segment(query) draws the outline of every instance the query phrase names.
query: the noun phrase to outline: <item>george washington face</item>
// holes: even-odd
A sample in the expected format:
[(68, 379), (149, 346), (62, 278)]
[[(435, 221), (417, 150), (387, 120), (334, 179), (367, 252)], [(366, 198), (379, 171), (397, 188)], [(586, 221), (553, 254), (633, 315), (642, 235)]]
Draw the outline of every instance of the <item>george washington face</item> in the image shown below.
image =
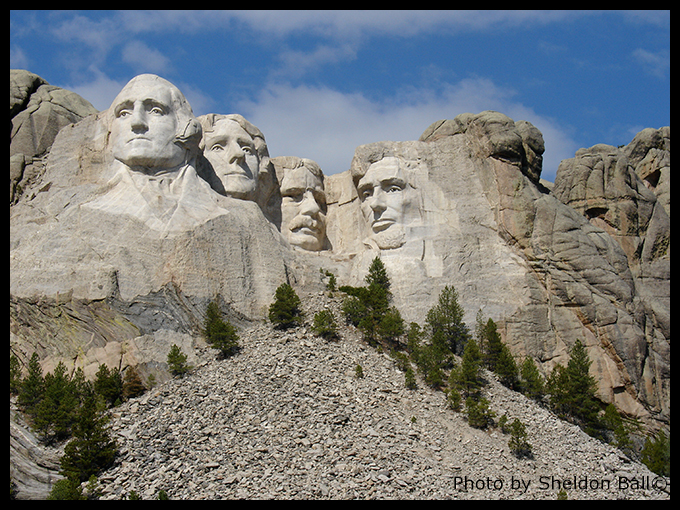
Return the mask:
[(113, 117), (111, 122), (110, 137), (114, 157), (131, 168), (140, 167), (155, 172), (177, 167), (185, 162), (187, 150), (177, 139), (180, 127), (177, 112), (178, 107), (174, 95), (173, 86), (163, 79), (134, 79), (121, 91), (112, 104)]

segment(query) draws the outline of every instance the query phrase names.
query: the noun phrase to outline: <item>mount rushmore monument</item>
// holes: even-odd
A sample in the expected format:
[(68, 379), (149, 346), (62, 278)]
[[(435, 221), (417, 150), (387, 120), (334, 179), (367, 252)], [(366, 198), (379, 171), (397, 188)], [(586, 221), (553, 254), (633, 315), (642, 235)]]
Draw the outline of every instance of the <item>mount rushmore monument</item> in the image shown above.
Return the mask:
[(361, 285), (371, 260), (379, 255), (387, 268), (396, 305), (406, 320), (421, 323), (445, 286), (454, 286), (471, 326), (478, 310), (495, 321), (514, 356), (532, 356), (546, 375), (558, 363), (565, 364), (572, 344), (579, 338), (587, 347), (602, 400), (649, 423), (670, 422), (670, 127), (643, 130), (626, 147), (599, 145), (581, 150), (560, 165), (554, 185), (541, 180), (543, 138), (537, 127), (497, 112), (465, 113), (429, 125), (417, 141), (386, 141), (358, 146), (346, 172), (325, 176), (318, 163), (298, 155), (270, 156), (263, 133), (239, 114), (211, 114), (195, 117), (184, 95), (173, 84), (155, 75), (138, 75), (122, 89), (107, 111), (98, 112), (75, 94), (54, 87), (26, 71), (10, 71), (10, 350), (25, 362), (38, 351), (47, 370), (61, 361), (93, 374), (101, 362), (120, 367), (137, 366), (148, 374), (162, 365), (173, 342), (190, 354), (200, 340), (199, 330), (207, 304), (214, 299), (237, 325), (263, 319), (277, 287), (286, 281), (299, 291), (323, 291), (322, 269), (333, 273), (341, 285)]

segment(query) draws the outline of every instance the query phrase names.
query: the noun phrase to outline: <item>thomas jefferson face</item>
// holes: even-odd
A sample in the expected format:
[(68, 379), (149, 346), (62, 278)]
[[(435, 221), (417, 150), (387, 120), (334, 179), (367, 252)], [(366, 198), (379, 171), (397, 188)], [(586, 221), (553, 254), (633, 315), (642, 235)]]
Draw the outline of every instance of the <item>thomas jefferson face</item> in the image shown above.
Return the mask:
[(381, 249), (397, 248), (404, 243), (405, 235), (404, 225), (405, 191), (407, 184), (397, 158), (387, 157), (371, 165), (366, 173), (358, 183), (357, 188), (361, 202), (361, 208), (365, 219), (370, 231), (370, 236)]
[(228, 119), (224, 119), (215, 123), (213, 131), (204, 132), (204, 156), (211, 163), (216, 174), (222, 183), (227, 195), (249, 200), (253, 200), (256, 193), (260, 168), (260, 161), (252, 137), (235, 121)]
[(178, 122), (171, 89), (167, 82), (155, 80), (139, 80), (130, 82), (115, 99), (112, 105), (113, 117), (111, 128), (111, 143), (114, 157), (130, 167), (142, 167), (156, 172), (180, 166), (185, 160), (187, 149), (177, 142)]
[(325, 237), (325, 217), (326, 207), (325, 194), (322, 180), (305, 167), (301, 166), (293, 169), (286, 169), (280, 188), (282, 199), (281, 211), (282, 215), (282, 229), (290, 244), (311, 251), (317, 251), (322, 249)]

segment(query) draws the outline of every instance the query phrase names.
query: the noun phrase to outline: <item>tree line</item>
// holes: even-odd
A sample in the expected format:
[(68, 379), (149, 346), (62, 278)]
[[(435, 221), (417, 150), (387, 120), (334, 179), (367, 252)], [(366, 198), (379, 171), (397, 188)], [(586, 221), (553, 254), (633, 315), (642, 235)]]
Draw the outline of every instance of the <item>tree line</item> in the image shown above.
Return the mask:
[[(613, 404), (605, 405), (597, 398), (597, 382), (590, 372), (591, 361), (584, 344), (577, 338), (570, 350), (567, 365), (557, 365), (546, 378), (542, 376), (534, 359), (528, 356), (518, 361), (503, 342), (496, 323), (478, 311), (474, 333), (464, 323), (464, 313), (454, 286), (443, 287), (436, 304), (427, 312), (424, 327), (414, 322), (407, 325), (396, 307), (392, 305), (391, 284), (383, 263), (377, 256), (368, 268), (364, 287), (341, 286), (337, 288), (342, 294), (342, 312), (346, 323), (356, 327), (368, 343), (381, 349), (387, 349), (405, 375), (405, 385), (410, 388), (417, 387), (416, 372), (429, 387), (445, 391), (450, 408), (464, 413), (470, 425), (479, 428), (496, 426), (510, 435), (509, 445), (512, 452), (519, 457), (531, 457), (531, 447), (527, 439), (526, 425), (502, 415), (498, 420), (483, 395), (486, 373), (494, 374), (503, 385), (547, 407), (559, 417), (577, 425), (591, 436), (612, 444), (630, 455), (636, 456), (631, 435), (640, 431), (638, 422), (620, 415)], [(277, 290), (274, 303), (269, 308), (269, 319), (276, 327), (284, 329), (302, 324), (303, 317), (300, 299), (289, 284), (283, 284)], [(647, 437), (639, 457), (656, 474), (670, 475), (670, 441), (663, 432)], [(327, 338), (338, 338), (337, 321), (330, 310), (324, 310), (314, 315), (312, 331)], [(324, 272), (329, 278), (328, 291), (336, 292), (336, 279), (330, 272)], [(357, 374), (363, 376), (363, 370), (357, 366)]]
[[(424, 327), (413, 321), (408, 326), (392, 302), (391, 283), (381, 259), (376, 256), (368, 269), (364, 286), (338, 286), (332, 273), (320, 270), (329, 279), (327, 289), (332, 297), (338, 290), (342, 298), (342, 314), (346, 323), (355, 327), (369, 345), (388, 351), (404, 374), (406, 388), (417, 389), (416, 372), (427, 386), (443, 391), (452, 410), (463, 413), (471, 427), (484, 428), (496, 426), (509, 435), (509, 448), (517, 457), (531, 457), (532, 453), (525, 424), (504, 415), (497, 419), (483, 393), (488, 373), (494, 374), (502, 385), (521, 393), (552, 410), (559, 417), (576, 424), (593, 437), (610, 442), (628, 454), (634, 454), (630, 434), (638, 430), (637, 423), (621, 416), (611, 403), (604, 407), (596, 395), (596, 381), (589, 371), (592, 363), (582, 342), (577, 339), (571, 349), (567, 366), (557, 365), (545, 379), (529, 355), (518, 362), (503, 342), (495, 322), (478, 311), (474, 332), (464, 323), (464, 311), (453, 286), (443, 287), (436, 304), (427, 312)], [(108, 432), (108, 409), (147, 390), (133, 367), (124, 372), (101, 365), (93, 381), (87, 381), (80, 368), (70, 377), (64, 363), (59, 363), (53, 372), (43, 375), (38, 356), (35, 352), (29, 361), (26, 377), (22, 379), (18, 359), (10, 355), (10, 393), (16, 395), (18, 405), (44, 442), (51, 443), (71, 438), (61, 460), (61, 472), (67, 478), (54, 485), (62, 499), (79, 499), (81, 484), (113, 464), (118, 447)], [(215, 299), (207, 305), (202, 334), (223, 360), (240, 352), (238, 330), (223, 316)], [(295, 328), (305, 323), (301, 300), (289, 283), (277, 287), (267, 317), (276, 329)], [(670, 476), (670, 440), (663, 431), (647, 437), (639, 458), (655, 473)], [(312, 332), (330, 341), (340, 339), (338, 323), (332, 311), (326, 308), (313, 316)], [(168, 369), (175, 377), (182, 377), (191, 371), (186, 355), (174, 344), (167, 356)], [(356, 366), (356, 377), (363, 377), (363, 368)]]

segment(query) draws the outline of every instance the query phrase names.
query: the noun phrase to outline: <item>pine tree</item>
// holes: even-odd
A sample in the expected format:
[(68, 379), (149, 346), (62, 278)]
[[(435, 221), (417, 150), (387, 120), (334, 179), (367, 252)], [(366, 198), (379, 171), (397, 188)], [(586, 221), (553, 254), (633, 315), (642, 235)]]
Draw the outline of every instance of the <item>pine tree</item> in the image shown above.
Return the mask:
[(463, 352), (464, 347), (470, 338), (469, 330), (463, 321), (464, 317), (464, 311), (458, 302), (458, 296), (453, 286), (446, 286), (441, 292), (439, 296), (437, 305), (428, 311), (426, 318), (426, 322), (430, 332), (431, 339), (431, 343), (444, 346), (452, 353), (459, 355)]
[(527, 439), (527, 435), (526, 428), (522, 422), (518, 419), (514, 419), (509, 428), (511, 437), (508, 444), (511, 452), (518, 458), (526, 457), (533, 458), (532, 448)]
[(27, 415), (33, 418), (38, 410), (38, 405), (44, 396), (45, 390), (45, 385), (42, 368), (40, 362), (38, 354), (34, 352), (29, 360), (27, 376), (22, 382), (18, 397), (18, 403)]
[(480, 370), (482, 357), (475, 340), (471, 339), (466, 344), (461, 363), (460, 368), (457, 374), (458, 379), (457, 386), (468, 395), (476, 393), (482, 387), (482, 382)]
[(408, 389), (416, 389), (417, 385), (415, 375), (412, 367), (408, 366), (405, 372), (405, 387)]
[(137, 371), (134, 367), (129, 367), (125, 373), (123, 384), (123, 391), (122, 396), (125, 400), (139, 396), (145, 393), (146, 389)]
[(288, 283), (283, 283), (275, 290), (275, 301), (269, 306), (269, 319), (277, 329), (286, 329), (299, 326), (302, 322), (302, 316), (301, 303), (300, 299), (292, 287)]
[(513, 390), (517, 388), (519, 383), (519, 371), (516, 362), (509, 349), (506, 344), (501, 344), (501, 348), (494, 371), (503, 385)]
[(191, 369), (187, 363), (187, 355), (183, 353), (179, 347), (174, 343), (171, 348), (167, 357), (167, 361), (171, 373), (176, 376), (182, 377)]
[(87, 480), (92, 476), (111, 466), (117, 454), (117, 445), (111, 437), (107, 426), (109, 419), (105, 411), (105, 407), (96, 393), (92, 384), (86, 384), (82, 403), (78, 409), (73, 427), (73, 439), (66, 445), (61, 461), (61, 473), (67, 477), (82, 482)]
[(391, 284), (384, 264), (379, 257), (375, 257), (369, 267), (365, 280), (369, 287), (369, 288), (373, 285), (382, 289), (386, 292), (386, 296), (389, 297), (389, 291)]
[(545, 393), (545, 383), (534, 361), (531, 357), (527, 356), (522, 363), (520, 370), (520, 386), (521, 392), (529, 398), (536, 400), (542, 399)]
[(20, 362), (17, 356), (11, 353), (10, 358), (10, 395), (18, 395), (20, 389), (21, 383), (21, 367)]
[(60, 361), (53, 373), (45, 374), (45, 390), (44, 397), (38, 405), (34, 421), (36, 428), (42, 432), (44, 439), (53, 434), (56, 440), (66, 438), (70, 433), (78, 402), (78, 395), (74, 390), (74, 386), (68, 378), (66, 366)]
[(588, 373), (591, 363), (584, 345), (577, 339), (570, 353), (570, 358), (566, 367), (558, 365), (553, 369), (548, 381), (548, 389), (551, 405), (556, 412), (565, 417), (572, 417), (589, 435), (598, 435), (602, 425), (598, 417), (599, 407), (596, 395), (597, 385), (595, 378)]
[(503, 346), (500, 335), (497, 330), (497, 326), (493, 320), (490, 317), (487, 322), (483, 327), (481, 333), (482, 338), (480, 341), (480, 350), (485, 353), (484, 358), (484, 363), (488, 369), (495, 372), (498, 363), (503, 351)]
[(95, 391), (104, 399), (108, 406), (115, 406), (120, 404), (121, 402), (123, 391), (123, 381), (120, 371), (117, 367), (112, 370), (110, 370), (106, 364), (101, 364), (95, 377), (94, 386)]
[(470, 396), (466, 399), (465, 406), (465, 410), (469, 425), (476, 428), (484, 429), (493, 424), (493, 419), (495, 416), (495, 412), (491, 411), (489, 407), (489, 401), (485, 398), (479, 398), (476, 396)]
[(217, 303), (213, 301), (207, 307), (204, 329), (204, 334), (209, 345), (219, 351), (221, 356), (225, 358), (235, 354), (239, 348), (239, 337), (235, 328), (229, 320), (225, 321), (222, 316)]
[(650, 470), (658, 475), (671, 477), (670, 466), (670, 439), (666, 436), (665, 432), (661, 430), (653, 437), (647, 437), (641, 452), (641, 460)]
[(312, 329), (313, 332), (318, 335), (327, 340), (338, 339), (337, 323), (331, 310), (321, 310), (315, 314)]
[(360, 287), (342, 286), (338, 289), (349, 296), (343, 301), (343, 313), (347, 321), (359, 329), (368, 343), (373, 344), (380, 342), (391, 348), (398, 344), (398, 338), (402, 336), (406, 330), (403, 319), (398, 309), (390, 305), (391, 294), (389, 290), (390, 282), (384, 265), (379, 257), (374, 257), (365, 280), (368, 286)]

